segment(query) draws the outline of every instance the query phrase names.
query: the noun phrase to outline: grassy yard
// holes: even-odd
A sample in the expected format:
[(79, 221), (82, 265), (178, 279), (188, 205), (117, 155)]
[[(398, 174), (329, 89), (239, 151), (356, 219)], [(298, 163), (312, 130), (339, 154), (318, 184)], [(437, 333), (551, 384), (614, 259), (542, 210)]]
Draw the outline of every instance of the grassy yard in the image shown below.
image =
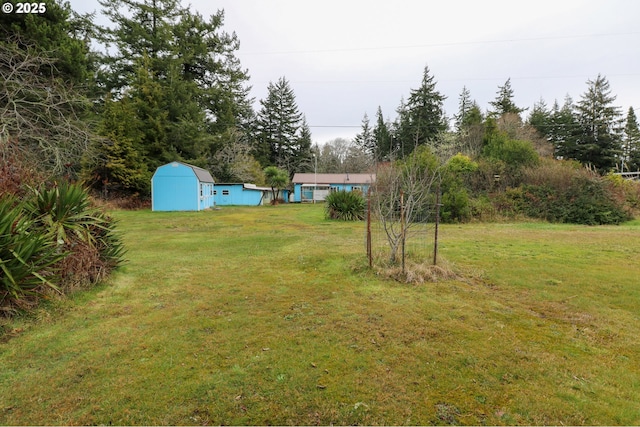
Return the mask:
[(107, 284), (64, 301), (54, 301), (31, 317), (5, 323), (0, 346), (0, 424), (477, 424), (639, 424), (640, 415), (640, 221), (617, 227), (586, 227), (536, 223), (448, 225), (441, 228), (441, 257), (474, 279), (412, 286), (382, 279), (365, 269), (363, 224), (326, 221), (320, 205), (293, 205), (258, 208), (233, 207), (198, 213), (117, 212), (130, 260)]

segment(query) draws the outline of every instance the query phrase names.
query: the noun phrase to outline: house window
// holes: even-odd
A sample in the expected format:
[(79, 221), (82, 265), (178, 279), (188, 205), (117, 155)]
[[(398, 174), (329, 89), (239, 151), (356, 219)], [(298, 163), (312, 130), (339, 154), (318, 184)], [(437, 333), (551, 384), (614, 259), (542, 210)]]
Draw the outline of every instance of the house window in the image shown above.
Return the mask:
[(217, 190), (213, 190), (213, 194), (214, 196), (217, 195)]
[(228, 196), (229, 194), (229, 190), (222, 190), (222, 195), (224, 196)]
[(202, 197), (204, 193), (203, 190), (204, 185), (202, 184), (200, 184), (200, 197)]
[(362, 187), (360, 186), (352, 186), (352, 191), (358, 191), (362, 192)]

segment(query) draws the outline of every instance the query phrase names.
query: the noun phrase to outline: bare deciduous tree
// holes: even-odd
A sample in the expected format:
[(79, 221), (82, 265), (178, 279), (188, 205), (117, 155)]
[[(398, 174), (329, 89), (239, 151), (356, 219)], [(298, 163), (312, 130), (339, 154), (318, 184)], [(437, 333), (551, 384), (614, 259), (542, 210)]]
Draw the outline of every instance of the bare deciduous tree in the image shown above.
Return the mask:
[(71, 86), (50, 75), (45, 74), (42, 70), (52, 70), (55, 66), (54, 60), (46, 56), (33, 54), (21, 49), (11, 43), (1, 43), (0, 48), (0, 153), (3, 157), (17, 153), (36, 155), (39, 160), (40, 166), (52, 175), (60, 175), (77, 171), (83, 155), (88, 151), (92, 135), (79, 117), (79, 113), (84, 107), (86, 102)]
[(434, 219), (436, 198), (435, 193), (440, 181), (440, 170), (436, 158), (424, 147), (417, 150), (402, 161), (393, 162), (378, 169), (375, 185), (371, 194), (372, 210), (381, 223), (387, 238), (390, 250), (390, 262), (395, 264), (398, 260), (398, 252), (411, 234), (416, 224), (429, 221)]

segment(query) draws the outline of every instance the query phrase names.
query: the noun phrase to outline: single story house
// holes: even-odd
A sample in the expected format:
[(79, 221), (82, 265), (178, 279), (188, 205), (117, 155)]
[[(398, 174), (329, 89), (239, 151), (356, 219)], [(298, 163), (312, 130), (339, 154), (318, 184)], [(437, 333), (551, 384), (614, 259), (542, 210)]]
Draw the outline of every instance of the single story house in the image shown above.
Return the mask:
[(209, 171), (189, 164), (175, 161), (158, 167), (152, 178), (152, 211), (200, 211), (214, 206), (214, 180)]
[(293, 202), (302, 202), (323, 201), (329, 192), (338, 191), (360, 191), (365, 194), (372, 183), (375, 182), (376, 174), (352, 174), (348, 173), (340, 174), (332, 174), (300, 173), (296, 173), (292, 179), (292, 183), (294, 187)]

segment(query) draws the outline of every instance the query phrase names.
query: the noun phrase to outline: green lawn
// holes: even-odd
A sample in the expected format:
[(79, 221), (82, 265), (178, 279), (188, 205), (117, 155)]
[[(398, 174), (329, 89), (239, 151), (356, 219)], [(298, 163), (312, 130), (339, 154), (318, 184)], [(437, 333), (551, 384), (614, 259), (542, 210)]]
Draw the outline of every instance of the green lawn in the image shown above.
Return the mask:
[(473, 279), (414, 285), (384, 280), (365, 269), (364, 224), (325, 221), (321, 205), (283, 205), (275, 207), (233, 207), (197, 213), (116, 212), (127, 246), (129, 263), (106, 284), (65, 301), (54, 301), (28, 318), (5, 322), (0, 351), (0, 424), (492, 424), (640, 424), (640, 221), (617, 227), (586, 227), (537, 223), (445, 225), (440, 236), (440, 256)]

